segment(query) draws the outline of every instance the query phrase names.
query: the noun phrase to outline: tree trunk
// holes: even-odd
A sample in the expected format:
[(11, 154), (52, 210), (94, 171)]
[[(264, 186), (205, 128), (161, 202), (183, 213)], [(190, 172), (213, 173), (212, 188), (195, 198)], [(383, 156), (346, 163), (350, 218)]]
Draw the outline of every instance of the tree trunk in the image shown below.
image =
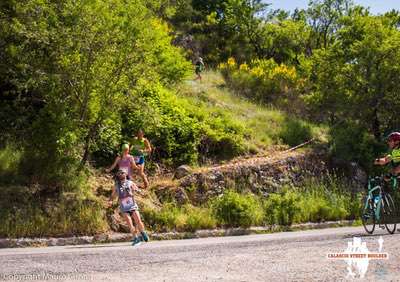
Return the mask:
[(372, 128), (375, 139), (379, 142), (381, 141), (380, 124), (380, 122), (378, 116), (378, 109), (374, 107), (373, 118)]
[(96, 121), (90, 128), (86, 137), (85, 138), (84, 153), (83, 153), (79, 168), (79, 170), (82, 170), (87, 161), (89, 157), (90, 149), (90, 144), (93, 138), (97, 132), (97, 130), (101, 122), (102, 118), (99, 117)]

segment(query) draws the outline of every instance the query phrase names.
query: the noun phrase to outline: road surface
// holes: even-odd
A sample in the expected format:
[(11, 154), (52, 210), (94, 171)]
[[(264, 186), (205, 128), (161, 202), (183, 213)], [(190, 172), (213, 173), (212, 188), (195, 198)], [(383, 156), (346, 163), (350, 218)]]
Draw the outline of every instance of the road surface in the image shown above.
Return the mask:
[(258, 235), (150, 242), (133, 248), (129, 243), (36, 248), (0, 249), (0, 281), (200, 281), (350, 281), (346, 277), (348, 273), (346, 261), (327, 258), (327, 254), (342, 252), (347, 248), (348, 241), (352, 241), (354, 236), (361, 236), (362, 241), (366, 242), (369, 251), (377, 252), (381, 235), (383, 239), (383, 252), (390, 254), (387, 260), (370, 260), (366, 274), (364, 279), (352, 279), (356, 281), (400, 281), (400, 233), (389, 235), (384, 230), (378, 230), (374, 236), (367, 236), (361, 227), (349, 227)]

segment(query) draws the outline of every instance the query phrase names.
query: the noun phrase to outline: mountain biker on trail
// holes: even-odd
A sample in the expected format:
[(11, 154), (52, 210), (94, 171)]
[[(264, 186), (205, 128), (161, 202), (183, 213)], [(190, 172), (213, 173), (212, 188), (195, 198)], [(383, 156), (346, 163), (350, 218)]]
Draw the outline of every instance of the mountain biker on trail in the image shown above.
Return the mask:
[(145, 190), (149, 185), (149, 183), (146, 174), (144, 173), (145, 161), (145, 156), (146, 156), (151, 153), (152, 149), (150, 143), (147, 138), (144, 137), (144, 135), (143, 130), (139, 130), (136, 135), (132, 140), (130, 146), (131, 150), (134, 160), (135, 165), (137, 168), (139, 175), (142, 178), (144, 185)]
[(390, 163), (391, 165), (391, 169), (390, 174), (385, 176), (385, 180), (386, 182), (390, 180), (391, 178), (394, 179), (394, 183), (392, 183), (392, 187), (395, 188), (397, 187), (397, 177), (399, 176), (400, 172), (400, 132), (393, 132), (387, 137), (387, 141), (389, 149), (391, 150), (389, 154), (382, 158), (379, 158), (375, 159), (374, 164), (377, 165), (386, 165)]
[[(126, 222), (129, 227), (130, 231), (133, 236), (132, 241), (132, 245), (138, 245), (143, 241), (148, 242), (149, 238), (146, 232), (145, 233), (144, 225), (141, 219), (138, 206), (134, 198), (133, 191), (138, 189), (136, 185), (131, 181), (127, 179), (127, 173), (123, 170), (119, 169), (117, 173), (117, 177), (113, 191), (111, 196), (109, 200), (109, 205), (111, 206), (114, 198), (118, 195), (118, 198), (120, 206), (120, 210)], [(133, 227), (132, 218), (134, 222), (137, 228)]]

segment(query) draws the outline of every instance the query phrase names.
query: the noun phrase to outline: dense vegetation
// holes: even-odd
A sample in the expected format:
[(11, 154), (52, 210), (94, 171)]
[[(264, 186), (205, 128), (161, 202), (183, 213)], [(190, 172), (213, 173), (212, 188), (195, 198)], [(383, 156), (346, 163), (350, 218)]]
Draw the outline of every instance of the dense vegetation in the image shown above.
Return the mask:
[(189, 204), (179, 206), (173, 203), (169, 203), (158, 211), (145, 207), (142, 213), (146, 222), (152, 230), (161, 231), (175, 230), (180, 231), (193, 231), (199, 229), (222, 227), (248, 227), (258, 225), (275, 225), (283, 227), (297, 223), (335, 220), (354, 219), (358, 218), (361, 201), (358, 195), (350, 193), (346, 184), (337, 178), (328, 177), (323, 181), (315, 179), (309, 179), (302, 188), (287, 187), (279, 193), (271, 194), (268, 198), (250, 193), (246, 194), (233, 190), (226, 191), (220, 198), (212, 199), (207, 206), (196, 207)]
[[(142, 128), (155, 147), (151, 160), (170, 168), (183, 164), (200, 165), (241, 155), (261, 152), (276, 144), (294, 146), (328, 131), (331, 156), (347, 161), (356, 161), (367, 170), (371, 169), (371, 160), (384, 150), (383, 137), (391, 131), (400, 129), (400, 120), (397, 113), (400, 109), (398, 84), (400, 77), (400, 12), (392, 11), (382, 15), (373, 15), (363, 7), (357, 6), (350, 0), (311, 0), (307, 10), (297, 10), (292, 13), (273, 10), (262, 0), (149, 0), (130, 1), (122, 0), (93, 1), (77, 0), (56, 1), (46, 0), (3, 0), (0, 5), (0, 186), (18, 188), (0, 188), (0, 196), (4, 199), (12, 190), (28, 201), (42, 225), (50, 225), (62, 233), (75, 232), (71, 224), (58, 225), (57, 221), (74, 222), (74, 217), (62, 220), (62, 212), (72, 201), (77, 214), (94, 214), (89, 230), (78, 228), (88, 233), (104, 230), (105, 223), (99, 202), (85, 184), (92, 171), (111, 162), (121, 143)], [(202, 55), (209, 70), (203, 83), (188, 81), (193, 78), (191, 63)], [(8, 205), (9, 201), (3, 200), (0, 215), (0, 220), (9, 222), (15, 213), (22, 219), (29, 209)], [(60, 210), (52, 213), (54, 218), (45, 223), (46, 201), (52, 197)], [(197, 218), (208, 218), (199, 210), (186, 207), (187, 211), (195, 212)], [(220, 80), (219, 72), (225, 80), (210, 88), (206, 81)], [(7, 228), (2, 234), (25, 234)], [(221, 224), (232, 219), (216, 216)], [(277, 214), (270, 222), (283, 221)], [(203, 224), (215, 225), (215, 218)], [(228, 99), (231, 106), (224, 106), (224, 99)], [(262, 215), (257, 222), (267, 222)], [(341, 214), (332, 218), (348, 217)], [(255, 224), (246, 220), (244, 225)], [(82, 215), (82, 227), (86, 217)]]

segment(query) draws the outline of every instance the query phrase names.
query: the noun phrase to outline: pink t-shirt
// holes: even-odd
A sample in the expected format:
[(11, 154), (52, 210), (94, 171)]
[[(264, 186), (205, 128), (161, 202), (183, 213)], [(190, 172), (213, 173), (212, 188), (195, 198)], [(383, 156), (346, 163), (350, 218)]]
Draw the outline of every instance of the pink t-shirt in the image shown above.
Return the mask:
[(132, 163), (134, 162), (134, 158), (130, 155), (129, 154), (126, 156), (121, 158), (118, 162), (118, 168), (121, 170), (125, 171), (129, 177), (130, 178), (132, 178), (133, 173), (132, 168)]

